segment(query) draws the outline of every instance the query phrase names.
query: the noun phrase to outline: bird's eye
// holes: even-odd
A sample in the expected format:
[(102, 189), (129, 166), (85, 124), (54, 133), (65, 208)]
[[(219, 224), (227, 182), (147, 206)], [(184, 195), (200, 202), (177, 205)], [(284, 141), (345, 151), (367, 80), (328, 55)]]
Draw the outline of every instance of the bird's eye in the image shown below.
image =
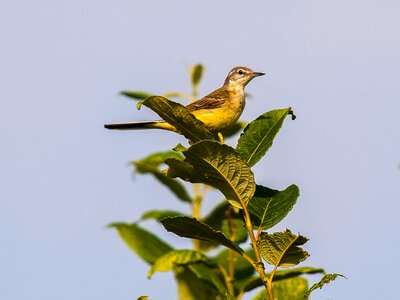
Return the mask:
[(244, 74), (244, 70), (240, 69), (239, 68), (238, 73), (239, 75), (243, 75)]

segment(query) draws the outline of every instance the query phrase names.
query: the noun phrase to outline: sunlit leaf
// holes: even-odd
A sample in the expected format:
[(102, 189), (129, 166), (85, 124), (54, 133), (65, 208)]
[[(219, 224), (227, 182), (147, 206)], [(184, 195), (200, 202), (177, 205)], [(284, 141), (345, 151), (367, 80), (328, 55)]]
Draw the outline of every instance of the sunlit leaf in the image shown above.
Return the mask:
[(161, 220), (162, 225), (166, 228), (166, 230), (174, 233), (178, 235), (178, 236), (208, 241), (216, 242), (241, 254), (243, 251), (241, 248), (230, 240), (221, 232), (213, 229), (205, 223), (201, 222), (194, 218), (184, 217), (174, 217), (172, 218), (166, 218)]
[[(255, 194), (248, 204), (248, 209), (251, 215), (251, 219), (255, 226), (264, 229), (268, 229), (279, 223), (292, 209), (299, 195), (299, 190), (296, 185), (292, 185), (282, 191), (275, 191), (257, 185)], [(273, 194), (273, 196), (269, 195)]]
[(230, 203), (237, 208), (241, 208), (247, 204), (253, 195), (255, 190), (254, 176), (250, 169), (246, 163), (235, 150), (228, 146), (214, 141), (201, 141), (191, 146), (188, 150), (184, 151), (185, 161), (183, 162), (173, 159), (168, 159), (164, 162), (170, 167), (167, 173), (168, 176), (181, 178), (192, 183), (204, 183), (210, 185), (219, 189)]
[(134, 223), (133, 224), (119, 223), (112, 223), (108, 227), (116, 228), (120, 236), (127, 245), (140, 257), (149, 264), (153, 264), (158, 258), (174, 249), (153, 234)]
[(247, 125), (239, 139), (236, 149), (241, 155), (250, 167), (256, 164), (265, 154), (272, 145), (274, 139), (281, 127), (286, 116), (291, 112), (291, 108), (280, 109), (267, 112), (258, 117), (258, 118)]
[(203, 122), (199, 120), (192, 114), (182, 105), (178, 103), (172, 101), (160, 96), (153, 96), (144, 100), (142, 104), (148, 107), (154, 111), (164, 120), (168, 123), (172, 125), (183, 135), (192, 142), (196, 142), (202, 140), (214, 140), (215, 138), (213, 134), (207, 129)]
[(172, 270), (178, 266), (184, 266), (190, 264), (194, 264), (208, 261), (208, 259), (200, 252), (192, 250), (173, 250), (160, 257), (156, 260), (147, 274), (150, 279), (155, 272), (163, 272)]
[[(304, 278), (300, 277), (294, 277), (294, 278), (278, 281), (273, 284), (273, 290), (274, 298), (278, 300), (304, 300), (304, 295), (307, 291), (308, 287), (308, 280)], [(265, 290), (263, 290), (253, 298), (253, 300), (262, 300), (269, 299), (268, 295)]]
[(321, 289), (324, 285), (329, 283), (339, 277), (347, 278), (345, 276), (337, 273), (333, 273), (335, 274), (328, 274), (324, 275), (322, 279), (317, 283), (312, 285), (312, 286), (306, 293), (304, 297), (304, 298), (308, 297), (311, 293), (312, 292), (318, 288)]
[(267, 234), (266, 232), (262, 232), (257, 243), (257, 244), (264, 259), (269, 264), (285, 268), (296, 265), (305, 260), (309, 255), (306, 251), (302, 250), (299, 246), (300, 246), (307, 242), (308, 239), (303, 236), (299, 235), (295, 235), (290, 232), (290, 230), (286, 230), (285, 232), (278, 232), (271, 234)]

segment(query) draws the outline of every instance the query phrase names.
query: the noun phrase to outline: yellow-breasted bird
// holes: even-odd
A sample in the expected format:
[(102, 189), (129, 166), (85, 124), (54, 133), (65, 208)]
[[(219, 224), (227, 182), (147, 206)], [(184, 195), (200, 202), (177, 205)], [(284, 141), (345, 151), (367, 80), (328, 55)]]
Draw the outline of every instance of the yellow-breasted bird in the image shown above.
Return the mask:
[[(204, 97), (187, 105), (186, 108), (198, 119), (202, 121), (211, 132), (218, 133), (227, 128), (235, 124), (243, 112), (245, 105), (245, 97), (244, 88), (254, 77), (265, 75), (265, 73), (255, 72), (249, 68), (239, 66), (232, 69), (229, 73), (222, 87), (216, 90)], [(178, 132), (175, 127), (162, 120), (155, 121), (133, 122), (110, 124), (106, 124), (105, 128), (110, 129), (125, 130), (146, 129), (150, 129), (154, 128)]]

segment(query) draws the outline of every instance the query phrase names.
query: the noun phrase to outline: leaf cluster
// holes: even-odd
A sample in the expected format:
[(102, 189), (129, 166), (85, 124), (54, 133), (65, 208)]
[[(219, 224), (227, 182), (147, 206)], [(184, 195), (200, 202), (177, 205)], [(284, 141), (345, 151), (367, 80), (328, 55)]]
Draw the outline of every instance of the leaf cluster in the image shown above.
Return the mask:
[[(154, 153), (132, 163), (137, 173), (151, 175), (162, 185), (169, 189), (179, 200), (189, 205), (192, 210), (191, 214), (168, 210), (154, 210), (144, 213), (139, 221), (153, 219), (160, 223), (166, 230), (179, 236), (193, 240), (193, 249), (176, 249), (143, 227), (138, 223), (112, 223), (111, 227), (116, 228), (121, 237), (134, 252), (151, 266), (148, 274), (149, 278), (156, 272), (173, 271), (177, 280), (179, 299), (241, 299), (245, 293), (259, 287), (264, 287), (254, 299), (306, 299), (312, 291), (340, 275), (325, 275), (319, 283), (308, 289), (308, 280), (302, 276), (308, 274), (324, 273), (324, 269), (309, 267), (294, 267), (308, 258), (309, 254), (302, 247), (309, 239), (299, 234), (294, 234), (289, 230), (271, 233), (268, 231), (284, 219), (293, 208), (300, 194), (299, 189), (294, 183), (281, 191), (257, 184), (252, 169), (267, 153), (287, 116), (295, 118), (291, 108), (278, 109), (266, 112), (244, 127), (242, 121), (229, 131), (222, 133), (225, 137), (232, 136), (241, 131), (236, 147), (223, 144), (197, 119), (182, 105), (161, 96), (151, 96), (147, 93), (123, 91), (124, 95), (141, 101), (139, 105), (144, 105), (151, 109), (188, 139), (190, 147), (179, 145), (172, 150)], [(225, 200), (218, 204), (205, 216), (200, 215), (200, 206), (207, 190), (212, 188), (219, 190)], [(204, 69), (202, 65), (197, 65), (189, 69), (193, 88), (192, 98), (197, 97), (198, 88)], [(193, 195), (188, 192), (188, 183), (193, 184)], [(217, 255), (210, 255), (209, 250), (217, 250)], [(251, 247), (246, 246), (245, 241), (250, 241)], [(178, 92), (171, 95), (186, 95)], [(264, 262), (272, 267), (266, 268)]]

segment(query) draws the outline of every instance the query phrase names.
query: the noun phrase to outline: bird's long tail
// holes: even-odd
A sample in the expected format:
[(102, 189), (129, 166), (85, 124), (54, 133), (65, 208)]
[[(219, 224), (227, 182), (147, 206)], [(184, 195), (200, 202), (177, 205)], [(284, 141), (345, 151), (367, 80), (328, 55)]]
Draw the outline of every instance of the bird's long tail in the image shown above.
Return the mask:
[(106, 124), (104, 126), (105, 128), (113, 130), (131, 130), (150, 129), (162, 129), (166, 130), (175, 131), (175, 128), (171, 125), (167, 123), (164, 121), (147, 121), (143, 122), (128, 122), (124, 123)]

